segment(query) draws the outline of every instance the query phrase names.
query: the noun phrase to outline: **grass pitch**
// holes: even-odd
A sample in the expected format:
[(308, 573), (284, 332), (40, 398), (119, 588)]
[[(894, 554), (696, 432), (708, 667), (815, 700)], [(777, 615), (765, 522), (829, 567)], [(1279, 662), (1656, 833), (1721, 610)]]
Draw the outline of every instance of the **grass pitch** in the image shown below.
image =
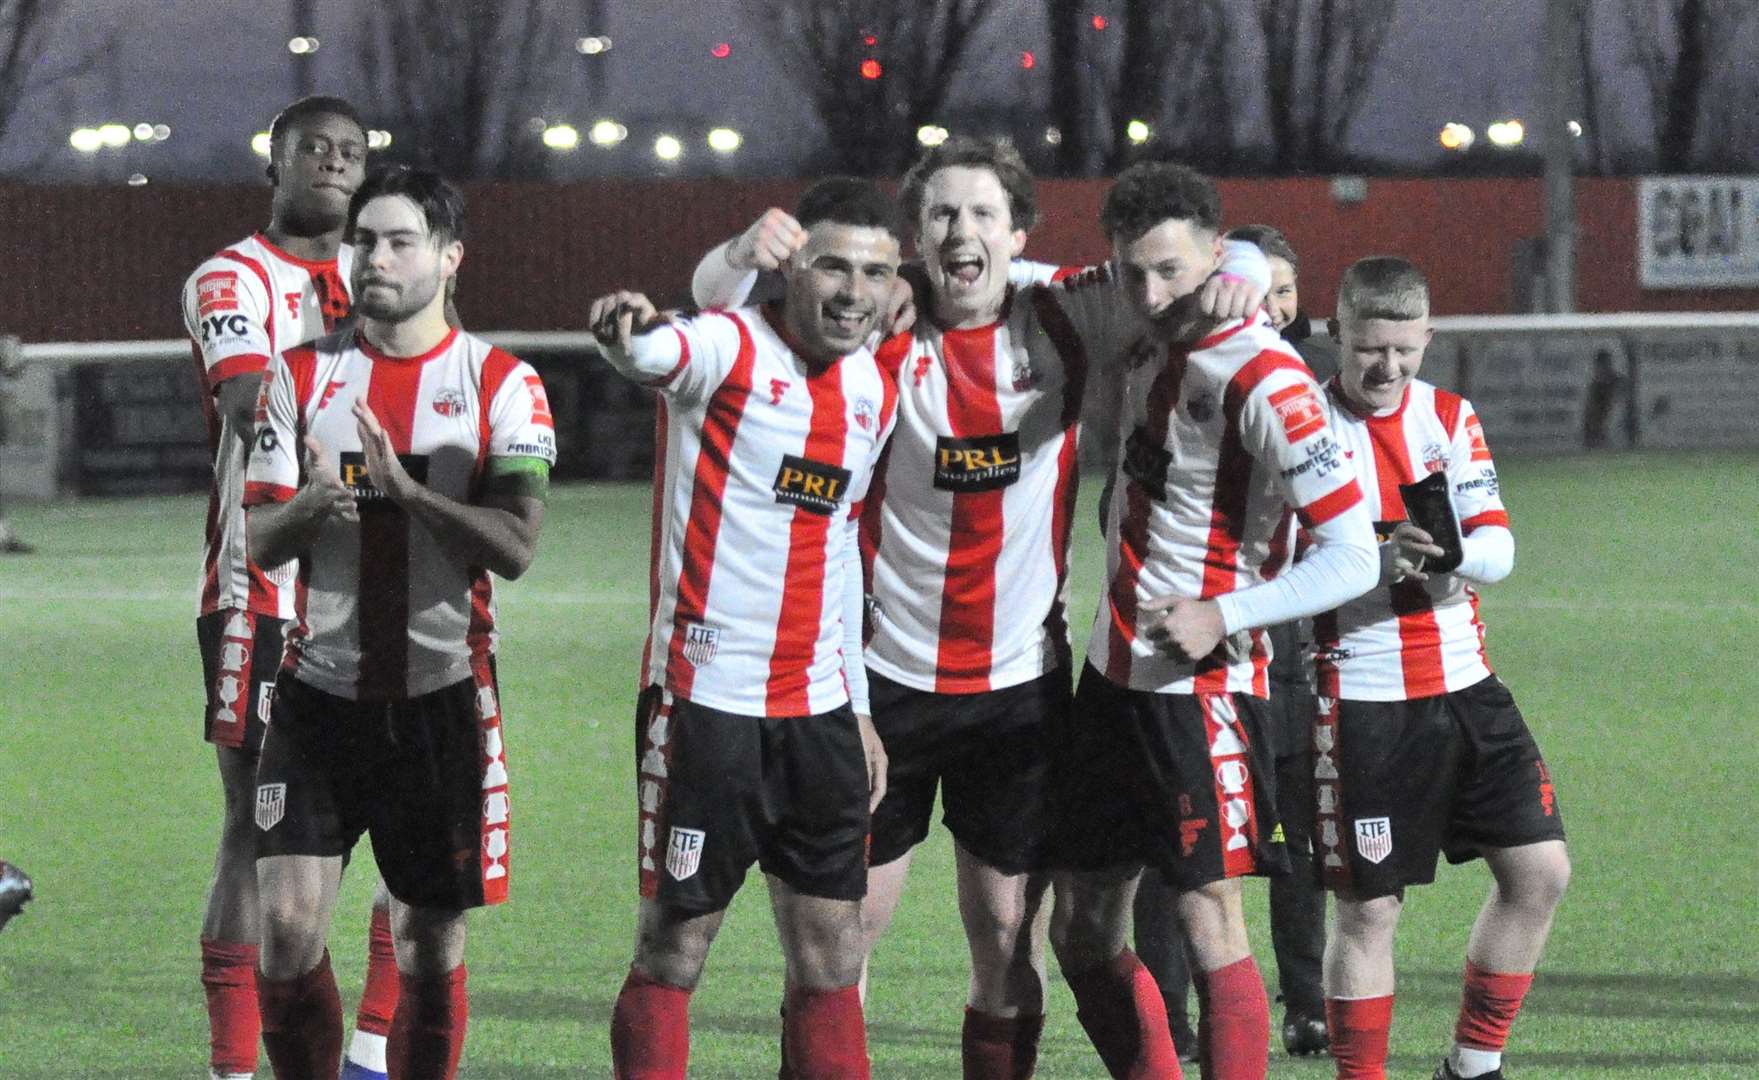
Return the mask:
[[(1755, 848), (1755, 675), (1758, 456), (1634, 454), (1504, 463), (1504, 484), (1519, 543), (1515, 576), (1485, 593), (1491, 656), (1546, 748), (1570, 836), (1576, 874), (1508, 1057), (1511, 1077), (1697, 1080), (1759, 1076), (1759, 861)], [(207, 1044), (196, 941), (221, 804), (212, 752), (203, 743), (193, 604), (203, 501), (187, 496), (11, 508), (14, 523), (42, 554), (0, 561), (0, 854), (33, 874), (40, 898), (0, 936), (0, 1079), (202, 1077)], [(558, 488), (535, 566), (525, 580), (501, 586), (501, 669), (514, 788), (514, 902), (473, 917), (470, 948), (472, 1020), (462, 1075), (479, 1080), (608, 1076), (608, 1015), (631, 953), (634, 904), (633, 700), (646, 605), (647, 491), (631, 485)], [(956, 1077), (966, 961), (952, 896), (950, 845), (939, 829), (919, 854), (902, 910), (874, 960), (868, 1016), (876, 1077)], [(693, 1005), (693, 1077), (742, 1078), (774, 1075), (781, 966), (760, 881), (755, 875), (730, 914)], [(1463, 866), (1410, 895), (1401, 935), (1391, 1075), (1425, 1078), (1450, 1040), (1466, 931), (1489, 880), (1481, 866)], [(1054, 966), (1040, 1077), (1102, 1078)], [(345, 1001), (352, 1009), (363, 969), (369, 875), (347, 878), (331, 945)], [(1098, 548), (1085, 510), (1077, 543), (1078, 642), (1092, 609)], [(1247, 887), (1258, 963), (1275, 990), (1262, 887)], [(1291, 1061), (1275, 1048), (1271, 1076), (1330, 1078), (1330, 1059)]]

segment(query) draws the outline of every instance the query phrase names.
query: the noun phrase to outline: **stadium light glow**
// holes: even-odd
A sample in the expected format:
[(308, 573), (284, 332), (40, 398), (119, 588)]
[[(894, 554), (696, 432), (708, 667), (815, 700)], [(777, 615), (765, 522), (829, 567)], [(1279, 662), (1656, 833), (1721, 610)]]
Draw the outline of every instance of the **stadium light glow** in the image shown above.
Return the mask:
[(260, 157), (267, 158), (271, 157), (271, 137), (269, 131), (259, 131), (252, 136), (251, 143), (251, 149)]
[(601, 119), (593, 124), (589, 132), (590, 141), (596, 146), (607, 148), (615, 146), (625, 140), (629, 132), (624, 125), (608, 119)]
[(1043, 134), (1044, 141), (1049, 145), (1055, 146), (1060, 145), (1063, 139), (1063, 135), (1059, 127), (1052, 125), (1046, 127)]
[(1449, 122), (1441, 128), (1438, 138), (1440, 145), (1445, 149), (1451, 151), (1466, 151), (1475, 141), (1475, 133), (1470, 126), (1457, 122)]
[(149, 183), (149, 178), (144, 174), (136, 172), (132, 174), (127, 178), (126, 182), (129, 186), (136, 187), (143, 186)]
[(730, 154), (738, 150), (743, 141), (742, 135), (736, 130), (724, 127), (717, 127), (708, 132), (706, 138), (707, 145), (713, 150), (722, 154)]
[(576, 51), (583, 55), (598, 55), (608, 51), (612, 48), (612, 40), (607, 36), (583, 36), (575, 42)]
[(1578, 121), (1573, 119), (1568, 121), (1566, 126), (1569, 133), (1572, 137), (1582, 137), (1584, 130), (1583, 125)]
[(132, 132), (133, 136), (136, 141), (146, 142), (153, 140), (153, 125), (144, 122), (134, 125)]
[(919, 144), (925, 147), (932, 147), (940, 145), (948, 139), (950, 134), (947, 128), (937, 125), (924, 125), (916, 131), (916, 137)]
[(103, 143), (96, 129), (87, 127), (82, 127), (71, 132), (69, 138), (69, 144), (76, 151), (87, 154), (94, 153), (102, 147)]
[(555, 151), (571, 151), (578, 146), (580, 139), (579, 131), (572, 126), (565, 124), (557, 124), (546, 128), (541, 137), (545, 146)]
[(389, 147), (393, 140), (392, 134), (388, 131), (380, 129), (367, 130), (367, 140), (368, 148), (372, 150), (380, 150)]
[(309, 55), (315, 53), (320, 48), (320, 40), (314, 36), (296, 36), (288, 41), (288, 50), (295, 55)]
[(154, 141), (164, 141), (170, 137), (172, 130), (168, 125), (162, 123), (153, 125), (152, 130), (152, 137)]
[(680, 140), (669, 134), (662, 134), (656, 138), (653, 144), (653, 151), (656, 157), (664, 161), (674, 161), (681, 157), (683, 152), (683, 146)]
[(118, 123), (107, 123), (96, 129), (100, 140), (104, 146), (112, 148), (119, 148), (128, 144), (132, 138), (132, 132), (128, 126)]
[(1487, 136), (1494, 145), (1503, 148), (1518, 146), (1524, 139), (1524, 125), (1517, 118), (1503, 121), (1495, 122), (1487, 126)]
[(1126, 137), (1134, 144), (1141, 144), (1147, 142), (1152, 134), (1152, 130), (1146, 122), (1139, 120), (1132, 120), (1127, 123), (1125, 130)]

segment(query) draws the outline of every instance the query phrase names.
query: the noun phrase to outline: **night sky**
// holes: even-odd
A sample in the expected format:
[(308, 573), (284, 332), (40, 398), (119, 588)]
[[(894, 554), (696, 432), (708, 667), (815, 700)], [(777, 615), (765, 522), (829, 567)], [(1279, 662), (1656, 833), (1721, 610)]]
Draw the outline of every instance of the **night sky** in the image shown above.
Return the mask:
[[(24, 104), (25, 117), (0, 144), (0, 169), (14, 174), (37, 163), (35, 178), (106, 180), (138, 170), (156, 178), (238, 180), (254, 176), (259, 166), (246, 149), (250, 135), (295, 94), (285, 5), (259, 0), (68, 0), (69, 23), (57, 37), (45, 69), (93, 54), (106, 29), (119, 28), (119, 49), (96, 59), (89, 73), (39, 89)], [(605, 98), (579, 102), (569, 119), (583, 128), (599, 115), (657, 123), (671, 115), (739, 128), (747, 137), (739, 159), (753, 172), (788, 173), (820, 136), (816, 120), (803, 105), (736, 0), (608, 0), (606, 25), (578, 29), (613, 37), (613, 51), (596, 58), (569, 56), (573, 62), (606, 66)], [(1543, 94), (1540, 50), (1544, 0), (1488, 0), (1467, 4), (1427, 0), (1402, 0), (1367, 103), (1352, 132), (1350, 150), (1415, 166), (1437, 157), (1436, 132), (1445, 120), (1462, 120), (1478, 127), (1503, 116), (1524, 116), (1532, 126)], [(1043, 95), (1050, 65), (1023, 73), (1017, 62), (1022, 49), (1048, 55), (1042, 7), (1032, 0), (1004, 0), (954, 92), (947, 126), (958, 131), (958, 102), (981, 96)], [(318, 0), (318, 89), (351, 96), (358, 78), (347, 36), (360, 0)], [(112, 120), (171, 124), (173, 136), (163, 144), (131, 147), (108, 163), (85, 161), (66, 145), (72, 127)], [(1247, 97), (1239, 103), (1244, 119), (1262, 115), (1262, 105)], [(717, 41), (732, 46), (725, 60), (709, 56)], [(1116, 12), (1117, 4), (1095, 3), (1095, 9)], [(576, 154), (603, 153), (583, 144)]]

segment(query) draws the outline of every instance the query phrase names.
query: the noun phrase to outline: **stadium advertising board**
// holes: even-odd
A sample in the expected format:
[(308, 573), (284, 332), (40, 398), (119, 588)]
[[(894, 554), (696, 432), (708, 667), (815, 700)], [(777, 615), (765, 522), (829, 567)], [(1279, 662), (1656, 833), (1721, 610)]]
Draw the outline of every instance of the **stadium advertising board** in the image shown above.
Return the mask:
[(73, 374), (76, 442), (73, 457), (73, 484), (81, 494), (135, 494), (201, 490), (211, 482), (212, 468), (195, 369), (191, 364), (124, 364), (90, 363), (76, 367)]
[(1730, 288), (1759, 286), (1759, 177), (1680, 176), (1642, 178), (1638, 187), (1638, 247), (1639, 281), (1643, 288)]

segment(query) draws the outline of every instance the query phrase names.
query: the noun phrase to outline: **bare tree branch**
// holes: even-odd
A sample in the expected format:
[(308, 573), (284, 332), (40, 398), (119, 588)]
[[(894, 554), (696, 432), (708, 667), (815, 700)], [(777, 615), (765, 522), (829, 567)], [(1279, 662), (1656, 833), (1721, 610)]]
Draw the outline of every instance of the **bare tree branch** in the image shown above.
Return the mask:
[(752, 15), (777, 50), (790, 77), (806, 92), (825, 129), (839, 168), (871, 176), (896, 171), (914, 153), (916, 128), (939, 119), (954, 81), (983, 23), (996, 9), (995, 0), (753, 0)]
[(372, 95), (363, 106), (410, 135), (392, 151), (421, 153), (429, 164), (458, 179), (524, 176), (542, 168), (542, 157), (523, 128), (531, 118), (572, 114), (581, 96), (585, 72), (569, 50), (574, 37), (567, 15), (570, 5), (559, 0), (503, 0), (459, 4), (446, 0), (379, 0), (362, 15), (358, 50)]

